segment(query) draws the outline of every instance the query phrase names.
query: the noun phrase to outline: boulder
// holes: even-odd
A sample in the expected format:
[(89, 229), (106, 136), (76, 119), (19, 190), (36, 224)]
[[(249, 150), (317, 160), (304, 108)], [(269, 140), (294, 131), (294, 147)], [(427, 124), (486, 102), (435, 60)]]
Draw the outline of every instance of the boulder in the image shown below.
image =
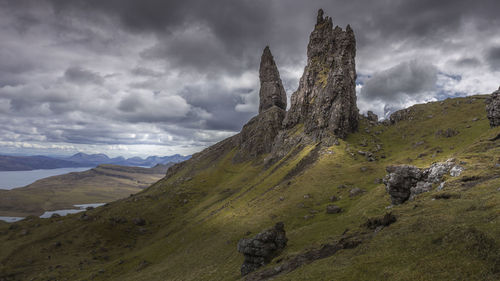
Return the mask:
[(391, 166), (387, 167), (386, 169), (388, 173), (383, 181), (386, 186), (386, 190), (391, 197), (392, 204), (401, 204), (408, 200), (412, 200), (417, 195), (422, 193), (431, 191), (433, 187), (433, 184), (439, 184), (441, 190), (444, 186), (444, 182), (442, 182), (444, 175), (449, 174), (454, 177), (459, 176), (464, 169), (464, 168), (456, 164), (454, 159), (448, 159), (446, 162), (434, 163), (428, 168), (424, 169), (420, 169), (414, 166), (407, 165)]
[(268, 263), (276, 256), (280, 253), (280, 251), (286, 247), (288, 239), (286, 237), (283, 223), (279, 222), (274, 227), (257, 234), (254, 238), (244, 238), (239, 241), (237, 246), (237, 250), (244, 255), (244, 261), (241, 267), (241, 275), (244, 276), (251, 272)]
[(451, 128), (447, 128), (446, 130), (439, 129), (435, 134), (438, 138), (438, 136), (449, 138), (455, 136), (459, 134), (459, 131)]
[(372, 111), (368, 111), (367, 114), (367, 119), (372, 122), (378, 122), (378, 116), (374, 113)]
[(334, 205), (327, 205), (326, 209), (326, 213), (329, 214), (334, 214), (339, 213), (343, 210), (338, 206)]
[(433, 163), (429, 168), (425, 170), (426, 181), (432, 183), (439, 183), (444, 175), (448, 173), (453, 166), (455, 165), (452, 159), (450, 159), (445, 162), (437, 163)]
[(490, 124), (491, 127), (495, 127), (500, 125), (500, 87), (498, 90), (492, 93), (490, 97), (486, 100), (486, 106), (487, 116), (489, 120)]
[(422, 179), (422, 173), (420, 169), (414, 166), (408, 165), (401, 165), (397, 166), (390, 166), (386, 168), (388, 175), (384, 178), (384, 182), (386, 186), (386, 190), (391, 197), (391, 202), (396, 205), (401, 204), (409, 199), (411, 194), (411, 188), (417, 185), (417, 183)]
[(143, 226), (147, 223), (146, 222), (143, 218), (138, 217), (133, 219), (133, 223), (138, 226)]
[(349, 191), (349, 195), (350, 197), (354, 197), (361, 194), (365, 192), (364, 190), (356, 187), (354, 188), (353, 188)]
[(376, 229), (380, 227), (385, 227), (397, 221), (397, 218), (391, 213), (387, 213), (382, 217), (377, 217), (368, 219), (363, 225), (364, 226), (370, 229)]

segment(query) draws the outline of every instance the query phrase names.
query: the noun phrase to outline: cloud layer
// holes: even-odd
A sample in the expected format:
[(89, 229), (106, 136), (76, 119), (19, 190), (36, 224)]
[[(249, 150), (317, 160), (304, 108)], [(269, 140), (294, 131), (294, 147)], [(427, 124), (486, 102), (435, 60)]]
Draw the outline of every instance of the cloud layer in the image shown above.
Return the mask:
[(258, 111), (258, 65), (263, 46), (270, 45), (289, 97), (296, 88), (305, 63), (305, 52), (309, 34), (313, 27), (317, 9), (322, 7), (340, 27), (351, 23), (357, 39), (358, 105), (362, 112), (372, 110), (381, 116), (414, 103), (456, 96), (492, 92), (500, 83), (500, 23), (496, 11), (500, 10), (499, 1), (440, 1), (392, 0), (383, 2), (354, 0), (349, 2), (324, 0), (311, 1), (199, 0), (172, 1), (96, 0), (0, 0), (0, 149), (6, 153), (70, 153), (77, 150), (129, 155), (192, 153), (235, 133)]

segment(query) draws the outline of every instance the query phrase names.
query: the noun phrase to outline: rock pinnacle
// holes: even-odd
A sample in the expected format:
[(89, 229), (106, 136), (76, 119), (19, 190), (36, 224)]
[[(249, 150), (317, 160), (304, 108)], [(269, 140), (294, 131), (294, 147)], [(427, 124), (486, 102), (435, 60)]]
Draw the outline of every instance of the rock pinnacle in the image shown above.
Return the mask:
[(275, 63), (274, 59), (268, 46), (266, 46), (264, 50), (261, 58), (259, 74), (260, 80), (260, 93), (259, 91), (260, 100), (259, 113), (260, 113), (272, 107), (272, 106), (276, 106), (282, 109), (286, 110), (287, 101), (286, 98), (286, 94), (281, 81), (278, 69)]

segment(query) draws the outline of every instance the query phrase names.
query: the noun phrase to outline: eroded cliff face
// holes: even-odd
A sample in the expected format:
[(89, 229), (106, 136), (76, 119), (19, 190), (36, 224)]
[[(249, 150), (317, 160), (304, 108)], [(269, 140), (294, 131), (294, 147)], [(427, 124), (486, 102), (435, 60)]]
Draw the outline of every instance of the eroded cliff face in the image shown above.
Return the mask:
[[(353, 31), (348, 25), (345, 30), (337, 26), (333, 28), (332, 19), (323, 15), (323, 11), (319, 10), (315, 27), (311, 34), (307, 50), (307, 62), (297, 90), (291, 97), (291, 107), (287, 113), (287, 98), (278, 69), (270, 49), (266, 46), (261, 57), (259, 73), (260, 83), (259, 98), (260, 96), (259, 114), (246, 123), (240, 133), (213, 147), (218, 147), (217, 153), (209, 157), (216, 158), (220, 154), (236, 148), (236, 153), (232, 161), (239, 162), (258, 159), (259, 156), (267, 154), (266, 162), (271, 163), (282, 158), (295, 148), (299, 149), (306, 145), (320, 143), (326, 147), (335, 144), (338, 138), (344, 138), (350, 133), (357, 129), (359, 112), (356, 103), (355, 81), (356, 79), (355, 62), (356, 45)], [(206, 152), (193, 155), (195, 159)]]
[(259, 114), (268, 109), (274, 106), (276, 106), (281, 109), (286, 110), (287, 103), (287, 99), (285, 91), (283, 87), (279, 72), (273, 57), (270, 50), (269, 46), (266, 46), (264, 50), (261, 58), (259, 74), (260, 84), (259, 98), (260, 96)]
[(356, 44), (353, 31), (349, 25), (343, 30), (337, 26), (333, 29), (332, 18), (323, 16), (323, 11), (319, 10), (315, 27), (311, 34), (307, 50), (307, 65), (301, 78), (298, 89), (291, 97), (291, 105), (284, 122), (284, 129), (290, 129), (300, 123), (304, 125), (304, 132), (317, 140), (333, 135), (343, 139), (351, 132), (356, 131), (358, 124), (358, 110), (356, 104), (355, 82), (356, 78), (355, 63)]
[(280, 77), (279, 72), (269, 47), (267, 45), (262, 54), (259, 73), (260, 83), (261, 87), (259, 93), (260, 98), (259, 113), (256, 117), (252, 118), (243, 128), (241, 132), (238, 136), (239, 144), (239, 150), (233, 159), (238, 162), (256, 158), (257, 156), (271, 152), (273, 145), (275, 139), (282, 127), (282, 123), (286, 113), (286, 94)]

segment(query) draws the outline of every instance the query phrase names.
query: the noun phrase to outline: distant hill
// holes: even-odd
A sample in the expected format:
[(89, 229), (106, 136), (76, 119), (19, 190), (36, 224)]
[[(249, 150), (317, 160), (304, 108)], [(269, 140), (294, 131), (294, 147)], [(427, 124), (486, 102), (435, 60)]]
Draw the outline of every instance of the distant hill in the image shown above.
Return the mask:
[(112, 201), (123, 198), (142, 190), (163, 177), (168, 169), (173, 163), (166, 165), (159, 164), (152, 168), (147, 168), (123, 166), (104, 164), (92, 169), (81, 172), (74, 172), (62, 175), (45, 178), (37, 181), (25, 187), (8, 190), (0, 190), (0, 216), (15, 216), (40, 215), (46, 211), (72, 208), (75, 204), (98, 203), (103, 203)]
[(190, 156), (183, 156), (179, 154), (168, 156), (150, 156), (145, 159), (138, 157), (134, 157), (126, 159), (122, 157), (111, 158), (104, 154), (92, 154), (79, 153), (67, 158), (62, 158), (65, 160), (78, 163), (92, 166), (96, 165), (107, 164), (111, 164), (127, 166), (139, 166), (150, 167), (154, 166), (158, 164), (177, 163), (184, 161), (190, 158)]
[(53, 169), (57, 168), (80, 167), (86, 167), (86, 164), (71, 161), (62, 159), (57, 159), (49, 157), (43, 156), (6, 156), (0, 155), (0, 171), (24, 171), (38, 169)]
[(0, 155), (0, 171), (23, 171), (39, 169), (52, 169), (59, 168), (82, 167), (94, 167), (103, 164), (111, 164), (125, 166), (135, 166), (152, 167), (159, 164), (178, 163), (186, 160), (190, 158), (190, 156), (184, 156), (177, 154), (169, 156), (150, 156), (145, 159), (137, 157), (126, 159), (122, 157), (111, 158), (104, 154), (94, 154), (78, 153), (69, 157), (59, 158), (44, 156), (6, 156)]

